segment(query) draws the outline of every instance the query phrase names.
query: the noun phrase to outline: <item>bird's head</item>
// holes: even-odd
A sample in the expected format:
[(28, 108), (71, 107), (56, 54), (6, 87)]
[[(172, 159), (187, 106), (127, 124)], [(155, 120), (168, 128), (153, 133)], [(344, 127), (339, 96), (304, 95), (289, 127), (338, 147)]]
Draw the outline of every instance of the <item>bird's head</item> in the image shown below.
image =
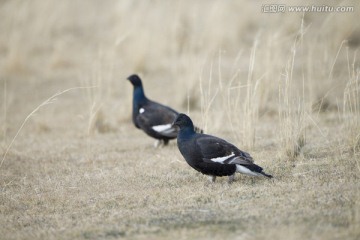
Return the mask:
[(129, 80), (131, 82), (134, 87), (138, 87), (142, 86), (142, 82), (139, 76), (135, 74), (134, 74), (130, 76), (126, 79)]
[(173, 125), (179, 127), (181, 129), (189, 127), (189, 128), (194, 129), (192, 120), (185, 114), (181, 113), (177, 116), (177, 117), (173, 123)]

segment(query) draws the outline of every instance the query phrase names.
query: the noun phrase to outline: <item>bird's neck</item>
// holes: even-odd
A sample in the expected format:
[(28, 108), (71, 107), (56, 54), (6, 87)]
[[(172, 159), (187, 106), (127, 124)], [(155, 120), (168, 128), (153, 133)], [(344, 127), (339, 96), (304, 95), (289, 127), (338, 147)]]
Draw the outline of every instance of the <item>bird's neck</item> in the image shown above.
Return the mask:
[(135, 106), (136, 105), (141, 104), (145, 101), (146, 101), (147, 98), (146, 97), (143, 89), (142, 86), (138, 86), (134, 88), (133, 97)]
[(179, 140), (185, 140), (190, 138), (195, 134), (194, 127), (195, 126), (189, 126), (181, 128), (178, 134), (178, 136)]

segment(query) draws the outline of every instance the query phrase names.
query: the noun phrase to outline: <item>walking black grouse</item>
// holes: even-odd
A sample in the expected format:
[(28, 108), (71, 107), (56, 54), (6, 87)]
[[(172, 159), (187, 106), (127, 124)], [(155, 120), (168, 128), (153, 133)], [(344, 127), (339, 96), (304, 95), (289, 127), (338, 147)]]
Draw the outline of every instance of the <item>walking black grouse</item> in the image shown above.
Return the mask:
[(192, 121), (186, 114), (179, 114), (173, 125), (180, 128), (177, 138), (177, 144), (181, 153), (189, 165), (196, 170), (206, 175), (209, 175), (212, 182), (214, 182), (217, 176), (229, 176), (229, 183), (233, 182), (235, 173), (237, 172), (253, 176), (265, 176), (272, 179), (272, 176), (265, 173), (262, 168), (254, 163), (252, 157), (247, 153), (241, 150), (224, 140), (214, 136), (199, 133), (195, 133)]
[[(137, 128), (141, 129), (148, 135), (158, 140), (155, 144), (155, 147), (162, 142), (166, 145), (168, 144), (169, 140), (177, 138), (178, 129), (172, 125), (179, 113), (173, 109), (169, 107), (150, 100), (146, 97), (144, 91), (141, 79), (138, 75), (134, 74), (127, 78), (132, 84), (134, 88), (133, 95), (133, 103), (132, 120), (134, 124)], [(196, 131), (201, 132), (203, 131), (198, 128), (195, 128)]]

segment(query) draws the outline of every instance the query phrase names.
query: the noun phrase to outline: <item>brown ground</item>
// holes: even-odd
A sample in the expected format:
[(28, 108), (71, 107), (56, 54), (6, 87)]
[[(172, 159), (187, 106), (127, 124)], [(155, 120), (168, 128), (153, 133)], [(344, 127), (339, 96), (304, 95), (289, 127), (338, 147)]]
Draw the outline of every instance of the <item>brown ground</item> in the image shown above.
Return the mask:
[[(360, 239), (360, 134), (360, 78), (358, 49), (360, 45), (359, 1), (337, 1), (340, 6), (354, 6), (354, 13), (261, 13), (262, 2), (254, 1), (180, 1), (176, 2), (156, 1), (75, 1), (11, 1), (0, 2), (0, 124), (0, 239), (332, 239)], [(235, 183), (228, 185), (225, 178), (219, 178), (215, 184), (209, 184), (206, 177), (192, 170), (181, 157), (174, 140), (168, 147), (154, 149), (152, 140), (132, 125), (131, 118), (132, 87), (124, 78), (135, 72), (143, 76), (146, 93), (151, 98), (188, 114), (208, 133), (224, 138), (251, 153), (257, 163), (274, 176), (273, 180), (237, 175)], [(286, 1), (286, 5), (304, 5), (303, 1)], [(332, 1), (312, 1), (316, 5), (336, 3)]]

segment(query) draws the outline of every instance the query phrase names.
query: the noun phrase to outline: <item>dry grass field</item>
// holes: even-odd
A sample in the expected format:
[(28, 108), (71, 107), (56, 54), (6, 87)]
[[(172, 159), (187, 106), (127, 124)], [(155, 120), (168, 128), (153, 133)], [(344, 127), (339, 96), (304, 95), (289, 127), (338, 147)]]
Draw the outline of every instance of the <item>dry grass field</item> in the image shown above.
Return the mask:
[[(299, 12), (269, 13), (263, 12), (265, 1), (240, 0), (236, 1), (171, 1), (89, 0), (85, 1), (5, 0), (0, 3), (0, 239), (335, 239), (360, 239), (360, 47), (360, 1), (274, 1), (287, 5), (353, 6), (353, 12)], [(198, 173), (188, 166), (180, 154), (174, 141), (167, 147), (154, 149), (153, 140), (134, 127), (131, 121), (132, 86), (125, 78), (134, 73), (141, 74), (148, 97), (186, 113), (208, 133), (226, 139), (251, 154), (273, 179), (255, 178), (237, 174), (235, 183), (229, 185), (226, 178), (221, 178), (209, 185), (207, 177)]]

